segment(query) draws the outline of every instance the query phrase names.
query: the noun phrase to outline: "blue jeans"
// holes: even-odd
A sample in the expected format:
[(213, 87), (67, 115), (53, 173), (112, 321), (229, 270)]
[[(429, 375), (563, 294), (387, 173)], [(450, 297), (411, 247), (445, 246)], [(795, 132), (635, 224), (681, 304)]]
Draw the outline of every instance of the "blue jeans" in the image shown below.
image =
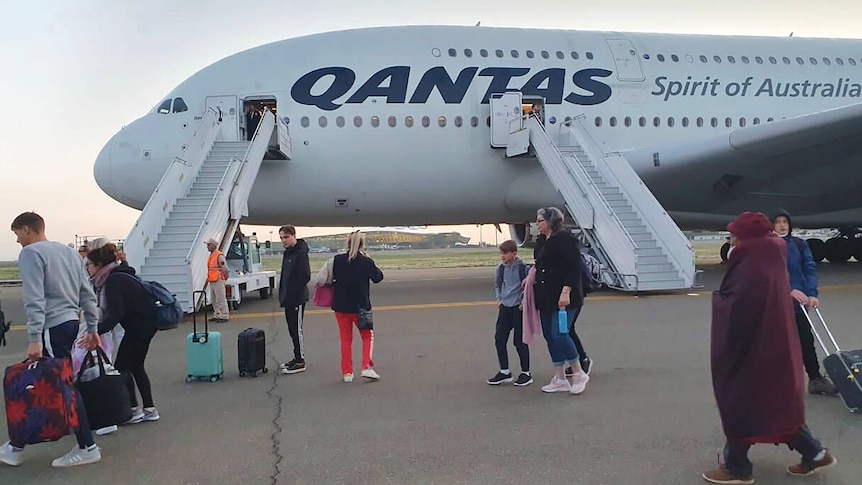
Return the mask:
[[(579, 354), (568, 332), (564, 333), (559, 333), (558, 311), (545, 311), (543, 310), (539, 312), (542, 326), (543, 335), (547, 343), (552, 363), (556, 367), (566, 364), (573, 365), (579, 361)], [(571, 328), (575, 319), (581, 310), (581, 307), (575, 307), (566, 310), (568, 320), (566, 328)]]

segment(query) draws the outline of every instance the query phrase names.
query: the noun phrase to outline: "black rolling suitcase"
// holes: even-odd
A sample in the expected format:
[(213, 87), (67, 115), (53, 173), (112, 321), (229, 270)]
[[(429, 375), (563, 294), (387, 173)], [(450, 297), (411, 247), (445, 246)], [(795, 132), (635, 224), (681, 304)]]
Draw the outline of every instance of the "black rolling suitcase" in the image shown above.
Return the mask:
[(238, 335), (238, 363), (240, 378), (248, 374), (253, 377), (257, 377), (259, 371), (264, 373), (269, 372), (265, 365), (265, 335), (264, 331), (254, 328), (247, 328)]
[(830, 353), (810, 317), (807, 311), (804, 312), (816, 337), (827, 356), (824, 360), (824, 366), (827, 373), (834, 384), (848, 410), (852, 413), (862, 413), (862, 349), (849, 351), (841, 350), (823, 318), (819, 309), (815, 308), (816, 314), (835, 348), (835, 353)]

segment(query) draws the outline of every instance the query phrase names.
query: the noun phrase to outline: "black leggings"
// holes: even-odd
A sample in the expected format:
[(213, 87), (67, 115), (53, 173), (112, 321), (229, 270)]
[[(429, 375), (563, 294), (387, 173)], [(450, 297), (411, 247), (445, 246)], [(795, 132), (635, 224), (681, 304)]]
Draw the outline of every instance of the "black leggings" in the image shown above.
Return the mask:
[(135, 391), (135, 383), (140, 393), (144, 408), (149, 408), (154, 407), (150, 381), (145, 369), (144, 364), (150, 344), (150, 340), (143, 341), (133, 339), (127, 334), (121, 342), (115, 364), (115, 368), (119, 371), (127, 375), (127, 381), (126, 383), (129, 394), (132, 407), (138, 407), (138, 402)]

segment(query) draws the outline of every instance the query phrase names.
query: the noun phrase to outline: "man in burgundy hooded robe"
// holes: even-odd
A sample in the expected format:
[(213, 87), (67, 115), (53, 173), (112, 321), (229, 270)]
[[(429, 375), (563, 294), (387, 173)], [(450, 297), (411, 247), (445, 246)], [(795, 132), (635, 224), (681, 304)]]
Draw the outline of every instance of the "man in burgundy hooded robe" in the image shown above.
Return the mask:
[(802, 462), (788, 468), (788, 474), (807, 475), (822, 467), (834, 465), (836, 461), (811, 434), (805, 422), (802, 361), (786, 266), (787, 250), (784, 241), (772, 233), (772, 225), (763, 213), (745, 212), (727, 227), (735, 239), (720, 288), (713, 295), (711, 342), (711, 361), (713, 388), (727, 441), (724, 450), (725, 464), (718, 469), (705, 472), (702, 478), (714, 483), (754, 483), (752, 463), (747, 458), (748, 450), (753, 443), (785, 443), (802, 455)]

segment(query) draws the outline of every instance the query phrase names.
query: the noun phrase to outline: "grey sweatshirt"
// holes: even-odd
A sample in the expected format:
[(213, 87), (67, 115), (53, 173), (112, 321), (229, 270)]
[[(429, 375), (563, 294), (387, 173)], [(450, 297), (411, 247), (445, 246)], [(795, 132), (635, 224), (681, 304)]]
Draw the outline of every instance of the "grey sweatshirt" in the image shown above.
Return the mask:
[(523, 290), (521, 286), (521, 282), (519, 266), (525, 264), (518, 256), (513, 261), (512, 265), (500, 264), (503, 269), (503, 276), (502, 280), (496, 280), (495, 285), (495, 289), (496, 299), (502, 303), (505, 307), (516, 307), (520, 305), (523, 297)]
[(27, 322), (28, 342), (41, 342), (44, 329), (52, 328), (71, 320), (79, 320), (82, 309), (88, 332), (94, 334), (97, 330), (98, 318), (96, 298), (81, 258), (75, 250), (57, 242), (41, 241), (24, 247), (19, 256), (19, 266), (23, 287), (23, 301)]

